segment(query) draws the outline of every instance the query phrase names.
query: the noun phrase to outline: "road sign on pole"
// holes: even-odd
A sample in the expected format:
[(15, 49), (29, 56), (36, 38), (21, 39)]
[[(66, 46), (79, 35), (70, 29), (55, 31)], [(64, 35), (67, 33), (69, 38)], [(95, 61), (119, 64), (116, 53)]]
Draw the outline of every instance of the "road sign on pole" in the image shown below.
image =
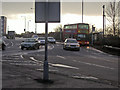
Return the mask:
[[(47, 21), (50, 23), (55, 22), (60, 22), (60, 0), (52, 0), (52, 3), (51, 1), (50, 3), (51, 0), (47, 0), (47, 2), (39, 2), (42, 0), (35, 0), (38, 2), (35, 2), (35, 22), (38, 23), (45, 23), (46, 21), (46, 17), (45, 12), (47, 9), (48, 11), (47, 15), (48, 14), (47, 20), (48, 19)], [(47, 8), (46, 10), (46, 6), (48, 4)]]
[(36, 0), (35, 5), (35, 22), (38, 23), (45, 23), (45, 56), (44, 65), (43, 69), (44, 67), (43, 76), (43, 80), (48, 81), (49, 79), (49, 75), (48, 74), (49, 70), (48, 59), (48, 50), (47, 45), (48, 47), (47, 43), (48, 45), (48, 38), (47, 40), (48, 36), (48, 23), (51, 22), (60, 22), (60, 2), (53, 2), (54, 0), (51, 2), (48, 1), (50, 0), (46, 0), (46, 2), (39, 2), (39, 0)]

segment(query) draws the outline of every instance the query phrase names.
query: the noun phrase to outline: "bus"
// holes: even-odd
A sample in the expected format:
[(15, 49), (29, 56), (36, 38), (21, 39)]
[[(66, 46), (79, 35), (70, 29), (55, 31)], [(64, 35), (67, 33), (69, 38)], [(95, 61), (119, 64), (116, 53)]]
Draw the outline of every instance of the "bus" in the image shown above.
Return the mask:
[(63, 32), (63, 40), (65, 40), (67, 38), (74, 38), (78, 41), (80, 45), (89, 45), (89, 24), (85, 23), (78, 23), (76, 24), (72, 24), (64, 25)]

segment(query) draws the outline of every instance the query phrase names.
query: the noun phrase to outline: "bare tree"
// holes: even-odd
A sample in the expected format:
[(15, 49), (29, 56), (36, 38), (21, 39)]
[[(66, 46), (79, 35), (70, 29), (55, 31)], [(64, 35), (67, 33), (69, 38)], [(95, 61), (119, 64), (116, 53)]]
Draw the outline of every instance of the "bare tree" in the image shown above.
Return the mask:
[(61, 29), (62, 31), (62, 25), (61, 24), (55, 28), (54, 31), (56, 32), (60, 32)]
[(116, 25), (118, 25), (118, 10), (119, 6), (117, 1), (116, 3), (115, 0), (113, 1), (115, 2), (110, 2), (106, 9), (107, 19), (112, 25), (113, 35), (116, 35), (116, 30), (117, 32)]

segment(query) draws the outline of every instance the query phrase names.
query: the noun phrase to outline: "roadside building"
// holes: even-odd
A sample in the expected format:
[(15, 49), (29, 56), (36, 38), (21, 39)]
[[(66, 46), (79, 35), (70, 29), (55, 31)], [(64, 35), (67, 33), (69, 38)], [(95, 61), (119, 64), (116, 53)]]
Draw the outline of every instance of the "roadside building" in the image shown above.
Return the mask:
[(1, 35), (6, 35), (6, 31), (7, 23), (7, 17), (3, 16), (0, 17), (1, 21), (0, 19), (1, 27)]

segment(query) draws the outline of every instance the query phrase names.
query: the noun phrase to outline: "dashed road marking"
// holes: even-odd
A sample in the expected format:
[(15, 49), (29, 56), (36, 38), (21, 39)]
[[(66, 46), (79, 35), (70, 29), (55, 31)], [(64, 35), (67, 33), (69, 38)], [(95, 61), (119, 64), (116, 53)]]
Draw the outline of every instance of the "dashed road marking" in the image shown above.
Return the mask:
[(64, 59), (67, 59), (65, 57), (57, 55), (57, 57)]
[(113, 68), (109, 67), (96, 64), (90, 63), (79, 61), (77, 62), (81, 63), (93, 66), (104, 68), (114, 70), (116, 68)]

